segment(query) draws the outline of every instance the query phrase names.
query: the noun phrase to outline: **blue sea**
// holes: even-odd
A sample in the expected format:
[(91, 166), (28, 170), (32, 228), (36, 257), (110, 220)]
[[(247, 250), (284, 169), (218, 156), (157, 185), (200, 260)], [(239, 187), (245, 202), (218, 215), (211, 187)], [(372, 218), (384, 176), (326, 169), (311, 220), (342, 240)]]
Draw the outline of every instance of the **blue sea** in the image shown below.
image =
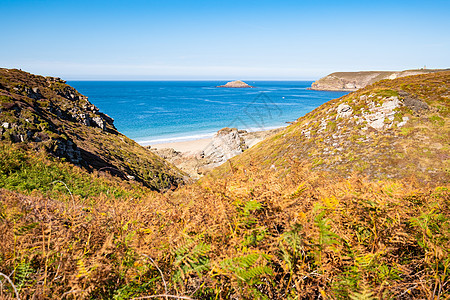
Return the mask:
[(313, 83), (309, 81), (245, 81), (256, 88), (233, 89), (215, 87), (226, 83), (223, 81), (72, 81), (67, 82), (84, 95), (103, 112), (115, 119), (115, 125), (119, 131), (143, 145), (190, 140), (212, 137), (215, 132), (225, 127), (234, 127), (248, 131), (265, 130), (285, 126), (329, 100), (345, 95), (345, 92), (312, 91), (307, 89)]

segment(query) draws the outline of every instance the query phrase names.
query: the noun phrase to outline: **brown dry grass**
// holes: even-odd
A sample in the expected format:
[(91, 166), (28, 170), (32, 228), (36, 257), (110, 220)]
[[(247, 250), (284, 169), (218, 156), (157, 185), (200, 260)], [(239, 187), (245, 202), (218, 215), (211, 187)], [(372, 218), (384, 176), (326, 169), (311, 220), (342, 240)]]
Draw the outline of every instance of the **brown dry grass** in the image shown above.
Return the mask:
[(296, 162), (292, 162), (289, 174), (249, 167), (232, 167), (232, 173), (222, 178), (209, 178), (199, 183), (162, 195), (153, 193), (139, 200), (98, 197), (89, 207), (77, 201), (73, 206), (68, 195), (66, 199), (49, 199), (42, 196), (25, 196), (4, 190), (1, 194), (0, 260), (2, 273), (10, 275), (23, 298), (109, 298), (126, 299), (140, 296), (160, 294), (184, 295), (200, 299), (260, 298), (279, 299), (301, 299), (323, 297), (341, 299), (364, 294), (379, 298), (411, 297), (428, 298), (448, 296), (449, 256), (449, 195), (447, 187), (429, 188), (416, 185), (413, 181), (394, 181), (366, 182), (355, 176), (347, 180), (332, 180), (328, 173), (311, 172)]
[[(357, 93), (364, 93), (374, 88), (390, 96), (399, 87), (421, 98), (436, 109), (423, 115), (411, 118), (411, 126), (398, 134), (407, 138), (398, 144), (407, 150), (391, 152), (391, 139), (369, 131), (372, 140), (360, 148), (350, 147), (345, 156), (347, 165), (332, 161), (333, 165), (320, 156), (326, 136), (318, 136), (312, 143), (304, 143), (299, 126), (326, 113), (343, 99), (331, 101), (272, 138), (229, 162), (199, 182), (162, 194), (100, 174), (89, 174), (83, 170), (16, 146), (2, 143), (0, 161), (0, 185), (9, 188), (0, 190), (0, 297), (10, 299), (14, 297), (13, 285), (23, 299), (126, 299), (142, 297), (179, 297), (201, 299), (412, 299), (445, 299), (450, 297), (449, 276), (450, 223), (448, 171), (441, 170), (439, 176), (428, 176), (426, 167), (433, 167), (448, 155), (448, 145), (442, 136), (447, 130), (449, 71), (438, 74), (380, 83)], [(388, 174), (400, 174), (397, 179), (369, 180), (364, 174), (351, 172), (346, 166), (365, 172), (370, 162), (371, 166)], [(74, 195), (73, 199), (64, 186), (47, 188), (53, 181), (64, 179)], [(369, 161), (367, 157), (376, 153), (383, 165), (376, 167), (376, 161)], [(410, 152), (419, 166), (401, 156)], [(356, 144), (366, 138), (354, 131)], [(434, 146), (425, 147), (424, 133)], [(347, 178), (336, 176), (341, 171)], [(330, 171), (319, 171), (328, 166)], [(311, 128), (317, 130), (316, 121)]]

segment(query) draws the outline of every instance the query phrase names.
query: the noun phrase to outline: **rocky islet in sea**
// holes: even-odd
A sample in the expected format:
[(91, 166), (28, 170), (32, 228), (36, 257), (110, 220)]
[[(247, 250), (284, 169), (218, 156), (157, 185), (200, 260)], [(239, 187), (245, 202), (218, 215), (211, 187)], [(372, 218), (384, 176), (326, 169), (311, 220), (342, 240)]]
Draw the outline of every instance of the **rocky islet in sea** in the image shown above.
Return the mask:
[(244, 82), (240, 80), (235, 80), (237, 81), (232, 81), (228, 82), (224, 85), (217, 86), (217, 87), (224, 88), (253, 88), (253, 86), (251, 86)]

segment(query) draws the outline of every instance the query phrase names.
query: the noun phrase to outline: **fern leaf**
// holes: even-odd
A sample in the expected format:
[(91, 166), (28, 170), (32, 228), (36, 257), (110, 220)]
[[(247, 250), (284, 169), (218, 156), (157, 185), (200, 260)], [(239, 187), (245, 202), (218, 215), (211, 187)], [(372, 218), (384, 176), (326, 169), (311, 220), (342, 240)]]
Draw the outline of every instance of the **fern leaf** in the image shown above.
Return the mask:
[(248, 268), (253, 266), (260, 257), (261, 255), (258, 253), (254, 253), (256, 254), (250, 254), (239, 258), (239, 265), (243, 268)]
[(77, 262), (77, 274), (76, 276), (77, 278), (87, 276), (88, 274), (88, 269), (87, 271), (85, 264), (84, 259), (82, 256)]
[(355, 300), (373, 300), (377, 299), (373, 296), (373, 293), (368, 286), (364, 284), (362, 287), (360, 292), (353, 292), (351, 293), (353, 294), (349, 295), (350, 299)]
[(271, 268), (267, 266), (256, 266), (258, 267), (253, 267), (247, 270), (242, 272), (238, 272), (237, 275), (245, 281), (249, 281), (253, 279), (256, 279), (262, 276), (271, 275), (273, 275), (273, 272)]

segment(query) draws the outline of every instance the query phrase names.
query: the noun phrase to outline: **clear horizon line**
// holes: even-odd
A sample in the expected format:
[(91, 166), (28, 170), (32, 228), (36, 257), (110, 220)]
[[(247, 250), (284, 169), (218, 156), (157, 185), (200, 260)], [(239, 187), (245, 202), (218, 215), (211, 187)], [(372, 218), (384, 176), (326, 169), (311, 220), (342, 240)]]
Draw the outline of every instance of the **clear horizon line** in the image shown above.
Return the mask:
[(315, 78), (317, 79), (104, 79), (100, 78), (96, 79), (88, 79), (72, 78), (68, 79), (61, 77), (63, 79), (67, 81), (209, 81), (213, 82), (218, 81), (231, 81), (235, 80), (250, 81), (299, 81), (297, 82), (306, 81), (315, 81), (319, 79)]

